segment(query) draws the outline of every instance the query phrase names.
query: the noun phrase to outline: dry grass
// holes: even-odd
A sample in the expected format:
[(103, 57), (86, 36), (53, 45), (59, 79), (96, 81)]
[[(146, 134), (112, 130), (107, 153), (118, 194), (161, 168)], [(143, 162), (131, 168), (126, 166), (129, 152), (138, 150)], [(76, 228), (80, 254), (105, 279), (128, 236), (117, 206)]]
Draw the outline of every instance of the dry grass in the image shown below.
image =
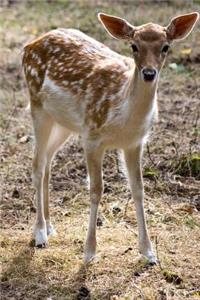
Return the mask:
[[(58, 235), (50, 240), (48, 249), (34, 249), (30, 242), (31, 227), (35, 216), (35, 208), (33, 198), (34, 192), (31, 185), (32, 129), (29, 112), (25, 109), (28, 103), (28, 96), (20, 65), (20, 53), (23, 44), (44, 32), (56, 27), (76, 27), (104, 42), (115, 50), (128, 55), (130, 49), (121, 43), (111, 40), (101, 28), (96, 18), (96, 12), (101, 11), (127, 17), (130, 22), (137, 24), (153, 20), (165, 25), (172, 16), (200, 9), (199, 1), (169, 1), (169, 6), (165, 3), (154, 4), (131, 1), (83, 1), (57, 1), (48, 5), (43, 1), (32, 1), (28, 4), (22, 3), (9, 8), (0, 8), (0, 97), (1, 163), (0, 167), (2, 184), (1, 216), (3, 221), (1, 235), (2, 284), (1, 295), (3, 299), (47, 299), (57, 300), (68, 299), (119, 300), (148, 299), (153, 300), (200, 299), (200, 251), (199, 246), (200, 234), (199, 166), (196, 165), (197, 174), (193, 172), (193, 165), (188, 162), (180, 176), (179, 168), (183, 157), (187, 157), (189, 162), (192, 155), (199, 153), (199, 143), (200, 54), (199, 25), (191, 36), (174, 48), (162, 73), (159, 92), (159, 107), (160, 115), (158, 123), (154, 126), (144, 158), (146, 199), (145, 204), (150, 233), (161, 264), (155, 267), (149, 267), (144, 259), (138, 256), (136, 216), (134, 206), (123, 173), (118, 171), (116, 151), (107, 153), (104, 164), (105, 182), (105, 190), (100, 209), (100, 220), (98, 230), (98, 248), (99, 260), (86, 268), (82, 265), (83, 245), (86, 233), (89, 208), (88, 193), (86, 186), (86, 171), (82, 148), (79, 139), (71, 140), (56, 157), (53, 167), (51, 186), (51, 211)], [(192, 48), (190, 56), (181, 54), (182, 48)], [(169, 69), (172, 62), (182, 66), (176, 70)]]

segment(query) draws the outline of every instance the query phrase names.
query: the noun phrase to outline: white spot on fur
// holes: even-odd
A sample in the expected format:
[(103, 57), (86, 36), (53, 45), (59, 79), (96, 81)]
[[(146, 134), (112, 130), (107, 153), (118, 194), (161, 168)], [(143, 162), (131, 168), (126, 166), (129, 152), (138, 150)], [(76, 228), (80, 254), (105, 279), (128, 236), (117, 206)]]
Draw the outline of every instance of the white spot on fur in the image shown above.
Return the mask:
[(42, 62), (40, 57), (38, 56), (37, 60), (37, 64), (40, 65)]
[(86, 78), (90, 78), (93, 74), (94, 73), (88, 73), (88, 76), (87, 74)]
[(49, 41), (46, 39), (43, 43), (45, 47), (49, 45)]
[(60, 51), (61, 50), (60, 47), (58, 47), (52, 51), (54, 52), (52, 53), (56, 53)]
[(32, 68), (30, 73), (31, 73), (32, 76), (38, 76), (38, 73), (36, 69)]

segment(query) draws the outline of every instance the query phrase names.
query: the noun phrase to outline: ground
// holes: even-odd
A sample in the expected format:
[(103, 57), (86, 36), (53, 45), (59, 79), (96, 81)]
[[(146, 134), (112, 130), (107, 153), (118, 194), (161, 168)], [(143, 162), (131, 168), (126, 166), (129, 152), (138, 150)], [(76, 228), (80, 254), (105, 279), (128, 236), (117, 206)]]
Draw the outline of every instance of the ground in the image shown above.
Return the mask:
[(106, 153), (104, 164), (105, 187), (98, 220), (98, 261), (86, 267), (82, 264), (83, 246), (87, 228), (89, 209), (89, 200), (86, 179), (86, 167), (80, 137), (72, 138), (58, 154), (53, 162), (51, 185), (51, 213), (58, 235), (50, 239), (48, 249), (35, 249), (31, 240), (31, 231), (35, 215), (34, 194), (31, 181), (31, 166), (33, 142), (32, 126), (28, 104), (28, 93), (22, 71), (20, 54), (24, 44), (50, 29), (58, 27), (75, 27), (110, 46), (113, 50), (131, 56), (129, 47), (110, 38), (102, 28), (96, 16), (99, 11), (117, 15), (126, 18), (131, 23), (136, 25), (151, 21), (166, 25), (172, 17), (182, 13), (200, 11), (200, 1), (63, 1), (59, 0), (49, 3), (42, 1), (21, 1), (7, 8), (4, 0), (0, 12), (0, 127), (1, 133), (0, 155), (1, 187), (2, 191), (1, 208), (2, 225), (1, 236), (1, 258), (2, 268), (1, 293), (2, 299), (46, 299), (59, 300), (66, 299), (119, 300), (148, 299), (153, 300), (200, 299), (200, 229), (200, 197), (199, 192), (200, 168), (199, 164), (200, 68), (200, 21), (193, 33), (185, 40), (174, 44), (160, 79), (158, 100), (159, 106), (159, 121), (154, 125), (144, 152), (145, 209), (148, 225), (154, 248), (160, 262), (157, 266), (150, 267), (138, 253), (137, 228), (134, 204), (118, 159), (119, 154), (114, 150)]

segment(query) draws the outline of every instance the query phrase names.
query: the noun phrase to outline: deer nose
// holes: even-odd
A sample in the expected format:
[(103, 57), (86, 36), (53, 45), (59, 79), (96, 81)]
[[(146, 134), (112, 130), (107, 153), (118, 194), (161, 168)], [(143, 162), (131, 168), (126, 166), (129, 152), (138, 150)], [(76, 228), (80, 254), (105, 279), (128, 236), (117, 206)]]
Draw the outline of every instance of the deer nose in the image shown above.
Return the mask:
[(144, 68), (142, 71), (143, 77), (145, 81), (153, 81), (155, 79), (157, 72), (156, 70), (152, 68), (153, 69), (149, 68)]

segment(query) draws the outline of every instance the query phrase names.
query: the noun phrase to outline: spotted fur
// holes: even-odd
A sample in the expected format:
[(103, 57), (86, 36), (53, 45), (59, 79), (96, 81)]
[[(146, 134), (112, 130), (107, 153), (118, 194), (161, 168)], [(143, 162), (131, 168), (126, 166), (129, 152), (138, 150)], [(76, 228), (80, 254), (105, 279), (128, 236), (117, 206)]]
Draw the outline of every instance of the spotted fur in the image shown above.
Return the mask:
[(56, 29), (29, 44), (25, 47), (23, 61), (24, 69), (32, 101), (42, 101), (39, 97), (46, 76), (56, 85), (64, 91), (66, 90), (74, 96), (75, 105), (82, 106), (84, 110), (84, 119), (87, 125), (93, 124), (92, 126), (96, 128), (102, 127), (105, 123), (108, 117), (109, 113), (119, 106), (120, 102), (125, 98), (126, 94), (125, 86), (129, 85), (129, 75), (134, 65), (134, 61), (128, 58), (117, 54), (104, 45), (89, 37), (77, 30)]

